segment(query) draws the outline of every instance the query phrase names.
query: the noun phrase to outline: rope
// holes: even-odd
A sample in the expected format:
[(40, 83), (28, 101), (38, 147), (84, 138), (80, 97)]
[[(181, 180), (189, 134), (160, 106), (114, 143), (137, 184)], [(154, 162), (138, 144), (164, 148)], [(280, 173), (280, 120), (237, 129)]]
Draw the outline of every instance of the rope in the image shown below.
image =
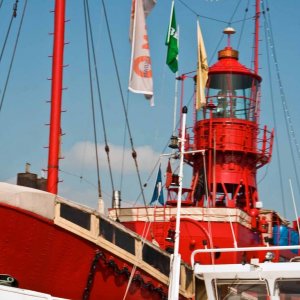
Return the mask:
[(89, 69), (90, 89), (91, 100), (92, 110), (93, 126), (94, 132), (94, 136), (95, 152), (96, 158), (97, 176), (98, 196), (100, 198), (102, 198), (101, 189), (100, 177), (99, 170), (99, 159), (98, 155), (97, 134), (96, 129), (95, 112), (94, 103), (93, 86), (92, 81), (91, 66), (90, 49), (88, 32), (87, 13), (87, 3), (88, 2), (84, 1), (84, 11), (85, 21), (86, 41), (87, 46), (88, 64)]
[[(121, 165), (120, 183), (120, 190), (122, 190), (123, 186), (123, 176), (124, 172), (125, 156), (125, 151), (127, 135), (126, 124), (125, 122), (124, 127), (123, 144), (122, 162)], [(126, 108), (127, 113), (128, 112), (129, 100), (129, 90), (127, 90)]]
[(235, 24), (243, 22), (246, 20), (250, 20), (254, 18), (252, 17), (250, 17), (246, 19), (237, 20), (233, 21), (232, 20), (241, 2), (241, 0), (239, 2), (232, 16), (229, 21), (218, 19), (199, 14), (196, 10), (193, 9), (182, 0), (178, 0), (185, 8), (191, 12), (196, 16), (201, 18), (206, 19), (217, 22), (227, 24)]
[[(6, 80), (5, 85), (1, 99), (0, 104), (0, 112), (1, 112), (5, 96), (10, 75), (12, 68), (13, 63), (15, 56), (16, 51), (18, 43), (21, 30), (23, 22), (26, 9), (27, 5), (27, 0), (25, 0), (25, 2), (22, 13), (21, 20), (19, 26), (15, 43), (13, 51), (13, 53), (9, 67), (9, 69)], [(16, 12), (16, 7), (14, 4), (14, 9), (13, 16)], [(17, 1), (16, 2), (17, 4)]]
[(298, 158), (300, 161), (300, 150), (299, 145), (297, 141), (293, 125), (289, 111), (286, 96), (284, 90), (280, 73), (279, 66), (276, 53), (274, 39), (272, 30), (270, 14), (269, 9), (265, 10), (264, 2), (262, 2), (262, 7), (264, 12), (267, 11), (268, 17), (263, 13), (264, 18), (266, 26), (267, 37), (269, 46), (274, 63), (275, 64), (276, 76), (279, 86), (280, 92), (280, 96), (284, 114), (285, 125), (286, 125), (290, 151), (294, 171), (297, 185), (298, 191), (300, 191), (299, 177), (296, 165), (296, 160), (293, 148), (292, 142), (294, 142), (295, 147)]
[[(249, 0), (248, 0), (247, 4), (247, 8), (245, 10), (245, 15), (243, 19), (237, 20), (233, 20), (234, 17), (242, 1), (240, 0), (236, 6), (234, 11), (229, 20), (227, 21), (214, 18), (199, 14), (196, 10), (193, 9), (182, 0), (178, 0), (185, 8), (191, 12), (198, 18), (202, 18), (217, 22), (222, 23), (229, 25), (240, 23), (244, 23), (242, 25), (242, 30), (243, 32), (244, 28), (245, 21), (254, 19), (251, 17), (246, 18), (246, 13), (248, 12)], [(224, 37), (223, 33), (215, 49), (212, 53), (211, 57), (209, 60), (209, 65), (210, 65), (216, 53), (220, 48), (220, 44), (222, 43)]]
[(93, 34), (91, 23), (88, 1), (84, 1), (86, 2), (87, 10), (87, 14), (89, 25), (90, 34), (92, 50), (93, 55), (94, 65), (96, 80), (98, 96), (100, 108), (101, 116), (105, 145), (105, 152), (106, 152), (109, 169), (110, 178), (111, 182), (112, 190), (113, 192), (115, 190), (112, 172), (111, 161), (110, 163), (109, 146), (107, 140), (106, 126), (105, 125), (104, 112), (101, 94), (100, 90), (99, 77), (97, 67), (97, 63), (96, 59), (94, 43)]
[[(18, 0), (16, 0), (15, 4), (13, 6), (13, 11), (10, 21), (8, 29), (5, 37), (4, 44), (3, 44), (0, 56), (0, 62), (1, 62), (4, 51), (6, 47), (6, 45), (8, 38), (10, 32), (13, 19), (17, 16), (17, 8)], [(1, 4), (2, 6), (2, 3)]]
[(102, 0), (102, 4), (104, 12), (105, 19), (107, 27), (110, 45), (111, 46), (114, 64), (117, 77), (119, 89), (120, 93), (125, 117), (126, 125), (128, 131), (129, 137), (132, 153), (132, 157), (134, 161), (137, 174), (139, 183), (144, 205), (147, 211), (147, 206), (146, 202), (142, 183), (138, 165), (137, 158), (137, 154), (134, 148), (133, 140), (129, 124), (128, 116), (127, 111), (125, 106), (125, 102), (122, 89), (121, 87), (121, 83), (118, 69), (116, 59), (115, 52), (113, 44), (112, 39), (108, 18), (105, 5), (104, 0)]
[(244, 29), (246, 21), (246, 16), (249, 10), (248, 8), (249, 6), (249, 0), (247, 1), (247, 5), (245, 11), (244, 17), (241, 28), (241, 32), (240, 33), (238, 42), (237, 46), (237, 50), (239, 50), (240, 45), (242, 36), (243, 36)]
[[(148, 183), (151, 179), (156, 169), (160, 162), (160, 158), (158, 158), (158, 159), (154, 165), (154, 166), (151, 171), (143, 186), (146, 187), (148, 186)], [(191, 104), (194, 97), (194, 91), (193, 94), (190, 98), (187, 104), (188, 109), (189, 108)], [(168, 140), (165, 145), (161, 153), (164, 153), (165, 151), (168, 147), (170, 141)], [(141, 192), (137, 197), (133, 205), (135, 206), (137, 203), (141, 195)], [(180, 121), (178, 121), (176, 127), (177, 129), (180, 124)]]
[[(265, 22), (264, 24), (265, 38), (266, 44), (266, 48), (268, 71), (268, 78), (270, 78), (269, 83), (269, 87), (271, 102), (272, 114), (275, 132), (277, 132), (277, 120), (275, 112), (274, 98), (273, 87), (271, 78), (273, 78), (270, 66), (270, 57), (268, 49), (267, 34), (267, 30)], [(277, 158), (278, 170), (280, 182), (280, 186), (281, 198), (283, 208), (284, 216), (286, 216), (286, 209), (283, 188), (283, 176), (281, 159), (279, 151), (279, 138), (278, 136), (275, 140)], [(265, 173), (265, 176), (258, 183), (262, 182), (266, 175)]]
[(228, 23), (227, 21), (214, 18), (202, 15), (201, 15), (198, 13), (193, 9), (185, 3), (184, 4), (183, 0), (178, 0), (182, 5), (196, 16), (199, 17), (206, 19), (207, 19), (218, 22), (227, 24)]
[(234, 11), (228, 23), (231, 24), (232, 24), (232, 21), (241, 3), (241, 0), (240, 0), (236, 6)]

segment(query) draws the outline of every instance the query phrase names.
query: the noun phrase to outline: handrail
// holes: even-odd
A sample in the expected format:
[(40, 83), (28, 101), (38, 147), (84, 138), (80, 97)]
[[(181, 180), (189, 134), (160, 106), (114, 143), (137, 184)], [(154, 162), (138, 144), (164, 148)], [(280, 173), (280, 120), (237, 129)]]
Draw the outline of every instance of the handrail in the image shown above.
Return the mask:
[(209, 248), (203, 249), (198, 249), (193, 251), (191, 255), (191, 265), (194, 270), (195, 259), (194, 259), (196, 254), (203, 253), (209, 253), (224, 252), (228, 252), (257, 251), (263, 251), (282, 250), (289, 250), (300, 249), (300, 245), (292, 245), (288, 246), (267, 246), (253, 247), (249, 247), (229, 248), (219, 248), (207, 249)]

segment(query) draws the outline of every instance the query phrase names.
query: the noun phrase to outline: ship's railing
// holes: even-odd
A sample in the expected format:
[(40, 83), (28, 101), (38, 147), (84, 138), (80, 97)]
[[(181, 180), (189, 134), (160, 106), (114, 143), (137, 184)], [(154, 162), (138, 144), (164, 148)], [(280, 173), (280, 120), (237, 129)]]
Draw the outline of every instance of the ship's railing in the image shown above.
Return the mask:
[(230, 120), (217, 120), (212, 123), (211, 131), (215, 133), (210, 138), (216, 137), (216, 141), (212, 140), (212, 141), (209, 140), (210, 136), (210, 123), (208, 119), (195, 127), (187, 127), (186, 138), (186, 151), (200, 149), (208, 149), (211, 143), (216, 145), (216, 150), (227, 151), (241, 151), (256, 154), (258, 167), (266, 163), (271, 159), (273, 144), (274, 132), (267, 129), (267, 127), (259, 128), (253, 123), (248, 121)]
[[(102, 248), (133, 264), (137, 264), (137, 267), (147, 271), (153, 276), (159, 279), (167, 285), (168, 285), (170, 269), (170, 254), (162, 250), (150, 242), (142, 238), (138, 235), (122, 225), (100, 214), (96, 211), (80, 205), (64, 200), (58, 200), (55, 205), (55, 216), (54, 220), (55, 224), (68, 230), (98, 245)], [(181, 264), (181, 293), (192, 296), (194, 287), (193, 280), (193, 273), (190, 267), (184, 263)]]
[(216, 248), (210, 249), (212, 248), (200, 249), (194, 250), (191, 255), (191, 263), (192, 267), (194, 267), (195, 261), (195, 257), (197, 254), (208, 253), (217, 253), (234, 252), (238, 252), (267, 251), (269, 252), (277, 250), (289, 250), (300, 249), (300, 245), (289, 245), (287, 246), (266, 246), (250, 247), (246, 247), (226, 248)]

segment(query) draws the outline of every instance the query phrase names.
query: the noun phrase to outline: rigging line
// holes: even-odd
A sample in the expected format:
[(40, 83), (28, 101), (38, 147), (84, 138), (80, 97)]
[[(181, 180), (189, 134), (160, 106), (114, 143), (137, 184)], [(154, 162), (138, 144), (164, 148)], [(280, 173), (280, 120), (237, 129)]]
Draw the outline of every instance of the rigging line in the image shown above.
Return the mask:
[(231, 24), (232, 24), (232, 21), (241, 3), (241, 0), (239, 0), (238, 4), (237, 4), (233, 13), (228, 23)]
[(72, 177), (78, 178), (82, 181), (86, 182), (87, 183), (94, 187), (96, 190), (97, 188), (97, 186), (93, 183), (90, 181), (86, 179), (81, 175), (75, 174), (68, 171), (67, 171), (60, 169), (59, 170), (59, 171), (67, 175), (74, 176)]
[[(176, 0), (178, 1), (186, 8), (196, 16), (201, 18), (206, 19), (217, 22), (227, 24), (234, 24), (239, 23), (244, 21), (244, 19), (232, 21), (233, 17), (233, 15), (230, 19), (230, 21), (220, 20), (222, 19), (217, 19), (215, 18), (202, 15), (201, 15), (185, 3), (184, 4), (183, 0)], [(248, 20), (253, 19), (253, 17), (250, 17), (245, 20)], [(238, 5), (241, 3), (241, 0), (240, 1), (240, 3)], [(236, 9), (237, 11), (237, 8)]]
[[(160, 162), (160, 157), (159, 157), (147, 178), (143, 186), (146, 187), (148, 186), (148, 182), (149, 182), (153, 175), (155, 170), (159, 164)], [(187, 104), (187, 106), (189, 109), (191, 104), (194, 97), (194, 91), (193, 94), (190, 98)], [(166, 144), (161, 152), (162, 153), (166, 152), (165, 151), (168, 147), (170, 141), (168, 140), (166, 143)], [(140, 198), (141, 194), (140, 192), (136, 199), (134, 203), (135, 206)], [(176, 127), (177, 128), (178, 128), (180, 124), (180, 120), (178, 120)]]
[(298, 231), (298, 235), (300, 238), (300, 231), (299, 222), (299, 218), (296, 205), (293, 189), (292, 182), (290, 178), (289, 180), (290, 187), (291, 193), (291, 194), (294, 210), (295, 215), (296, 219), (297, 227)]
[[(137, 265), (141, 262), (141, 258), (140, 256), (134, 264), (132, 268), (130, 277), (129, 277), (125, 293), (123, 297), (123, 300), (125, 300), (129, 291), (129, 289), (132, 283), (133, 278), (135, 274), (137, 267)], [(141, 235), (143, 237), (147, 237), (150, 229), (151, 224), (150, 222), (144, 226), (143, 231)], [(145, 239), (141, 239), (141, 247), (143, 250), (145, 243)]]
[(233, 21), (229, 24), (234, 24), (241, 23), (245, 21), (253, 20), (255, 17), (256, 16), (251, 16), (253, 17), (249, 17), (244, 19), (244, 18), (239, 20)]
[[(125, 162), (125, 155), (126, 143), (127, 137), (126, 122), (124, 125), (123, 146), (122, 161), (121, 166), (120, 183), (120, 191), (122, 190), (123, 186), (123, 178)], [(126, 110), (128, 113), (129, 105), (129, 90), (127, 90), (126, 105)]]
[(89, 25), (89, 31), (91, 42), (94, 66), (96, 79), (98, 97), (99, 101), (101, 116), (101, 118), (103, 130), (105, 145), (105, 152), (106, 152), (109, 169), (110, 178), (111, 182), (112, 190), (113, 192), (115, 190), (114, 185), (112, 171), (110, 158), (109, 151), (110, 151), (109, 146), (107, 140), (107, 136), (105, 123), (103, 105), (100, 89), (99, 79), (95, 51), (94, 43), (93, 34), (91, 23), (90, 12), (89, 8), (88, 1), (86, 0), (87, 10), (87, 14)]
[(244, 30), (246, 21), (246, 16), (249, 10), (248, 8), (249, 6), (249, 1), (251, 0), (248, 0), (247, 3), (246, 9), (245, 10), (243, 22), (242, 24), (240, 33), (238, 42), (237, 46), (237, 50), (239, 50), (240, 45), (241, 41), (241, 39), (243, 35)]
[(18, 43), (21, 30), (24, 18), (27, 5), (27, 0), (25, 0), (25, 2), (23, 8), (22, 14), (18, 30), (16, 40), (14, 46), (13, 53), (9, 67), (9, 69), (6, 80), (4, 89), (2, 95), (0, 103), (0, 112), (1, 112), (7, 88), (12, 68), (13, 63), (15, 56), (16, 51)]
[[(296, 166), (296, 161), (292, 145), (292, 141), (294, 142), (297, 154), (300, 160), (300, 152), (299, 145), (296, 139), (294, 128), (288, 108), (287, 101), (284, 90), (280, 74), (279, 66), (275, 49), (275, 45), (274, 40), (271, 23), (271, 19), (269, 9), (267, 9), (268, 17), (265, 13), (263, 15), (265, 19), (267, 27), (267, 32), (269, 45), (271, 49), (271, 53), (275, 66), (277, 80), (279, 85), (280, 93), (280, 97), (284, 113), (285, 124), (287, 129), (288, 138), (293, 165), (293, 167), (295, 174), (298, 191), (300, 191), (300, 187), (299, 178)], [(262, 7), (265, 12), (264, 6), (264, 2), (262, 2)]]
[(0, 9), (1, 9), (3, 2), (3, 0), (1, 0), (0, 5)]
[(91, 64), (90, 49), (88, 32), (87, 13), (87, 4), (86, 0), (84, 2), (84, 11), (85, 23), (86, 43), (87, 47), (88, 65), (89, 72), (90, 86), (90, 91), (92, 110), (92, 117), (94, 133), (95, 154), (96, 156), (97, 179), (98, 195), (99, 198), (102, 198), (101, 189), (100, 177), (99, 170), (99, 159), (98, 155), (97, 134), (96, 128), (95, 113), (94, 100), (93, 87), (91, 69)]
[(127, 128), (129, 136), (129, 139), (131, 147), (132, 152), (132, 156), (134, 160), (138, 178), (138, 179), (143, 200), (147, 212), (147, 207), (144, 192), (140, 174), (138, 165), (137, 160), (137, 154), (134, 148), (133, 140), (129, 124), (128, 115), (126, 110), (123, 92), (121, 86), (121, 82), (118, 69), (117, 64), (112, 38), (107, 16), (105, 2), (104, 4), (104, 0), (102, 0), (102, 4), (104, 12), (105, 19), (107, 27), (110, 44), (112, 51), (113, 59), (119, 87), (122, 103)]
[[(273, 87), (271, 78), (273, 78), (270, 66), (270, 55), (268, 50), (267, 33), (266, 25), (264, 22), (264, 28), (266, 47), (267, 60), (268, 70), (268, 78), (270, 78), (269, 83), (270, 96), (271, 100), (272, 115), (274, 124), (274, 129), (276, 133), (277, 131), (277, 120), (275, 112), (275, 109)], [(285, 199), (284, 195), (283, 188), (282, 164), (279, 151), (279, 138), (278, 136), (275, 140), (276, 148), (277, 159), (279, 175), (280, 183), (281, 198), (283, 209), (284, 216), (286, 216), (286, 212)], [(265, 176), (260, 180), (259, 184), (262, 180), (263, 180)]]
[[(59, 170), (59, 171), (67, 175), (77, 178), (79, 178), (81, 182), (84, 182), (88, 184), (97, 190), (97, 185), (92, 182), (81, 175), (75, 174), (68, 171), (67, 171), (60, 169)], [(112, 196), (111, 195), (105, 191), (103, 190), (102, 189), (102, 193), (106, 195), (108, 197)]]
[[(82, 181), (88, 184), (97, 190), (97, 185), (92, 182), (89, 180), (85, 178), (81, 175), (75, 174), (68, 171), (67, 171), (60, 169), (59, 170), (59, 171), (65, 174), (73, 177), (78, 178), (79, 178), (81, 182)], [(105, 191), (103, 190), (102, 189), (102, 193), (106, 195), (108, 197), (112, 196), (111, 195)]]
[[(13, 19), (16, 18), (17, 14), (17, 8), (18, 0), (16, 0), (15, 4), (13, 6), (13, 11), (10, 21), (7, 32), (5, 37), (4, 44), (3, 44), (0, 56), (0, 63), (2, 60), (3, 54), (6, 47), (6, 45), (8, 38), (10, 32)], [(2, 6), (2, 3), (1, 4)]]
[(193, 9), (181, 0), (178, 0), (179, 2), (195, 15), (198, 17), (205, 18), (203, 19), (208, 19), (214, 21), (227, 24), (229, 22), (222, 20), (218, 19), (210, 17), (209, 17), (202, 15), (199, 14)]
[(213, 59), (214, 59), (215, 55), (218, 50), (219, 48), (220, 50), (220, 45), (222, 42), (224, 38), (224, 34), (222, 34), (220, 39), (216, 47), (215, 46), (215, 51), (214, 49), (212, 56), (211, 54), (211, 58), (209, 60), (209, 64), (210, 66)]

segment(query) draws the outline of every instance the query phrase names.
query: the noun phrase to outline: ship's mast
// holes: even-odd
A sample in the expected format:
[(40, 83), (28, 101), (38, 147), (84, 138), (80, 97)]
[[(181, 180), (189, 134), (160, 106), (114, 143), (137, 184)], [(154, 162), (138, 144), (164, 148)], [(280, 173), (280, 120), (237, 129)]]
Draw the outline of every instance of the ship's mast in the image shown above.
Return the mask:
[(55, 7), (54, 42), (53, 50), (52, 73), (51, 100), (50, 130), (49, 139), (48, 169), (47, 191), (57, 195), (59, 178), (58, 180), (59, 163), (60, 149), (61, 127), (61, 113), (62, 93), (63, 71), (64, 38), (65, 26), (65, 0), (55, 0)]
[(255, 38), (254, 53), (254, 68), (255, 74), (258, 74), (259, 62), (259, 34), (260, 24), (259, 20), (260, 16), (260, 1), (262, 0), (256, 0), (256, 4), (255, 23)]
[(184, 155), (185, 145), (186, 118), (187, 112), (187, 108), (185, 105), (182, 110), (181, 136), (180, 141), (181, 139), (181, 147), (179, 155), (180, 156), (179, 175), (179, 184), (177, 202), (176, 225), (175, 231), (175, 235), (174, 252), (171, 257), (172, 262), (171, 263), (170, 280), (169, 287), (168, 300), (178, 300), (179, 295), (180, 273), (181, 256), (179, 252), (180, 234), (181, 201), (182, 193), (183, 166)]

